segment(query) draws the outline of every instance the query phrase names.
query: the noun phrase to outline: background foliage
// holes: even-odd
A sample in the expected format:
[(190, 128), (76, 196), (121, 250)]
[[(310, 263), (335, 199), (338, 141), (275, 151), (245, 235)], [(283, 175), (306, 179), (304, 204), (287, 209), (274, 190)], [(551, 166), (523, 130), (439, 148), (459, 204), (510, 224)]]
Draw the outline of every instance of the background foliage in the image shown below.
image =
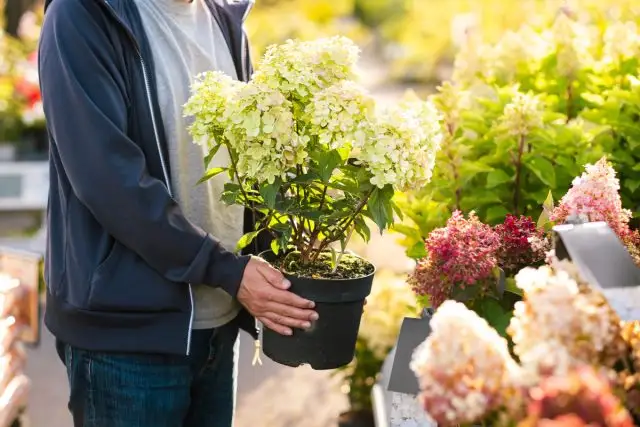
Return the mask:
[(550, 192), (554, 199), (560, 198), (585, 164), (594, 162), (603, 155), (607, 155), (620, 175), (623, 204), (638, 216), (640, 201), (639, 133), (637, 124), (640, 117), (640, 100), (637, 80), (640, 49), (640, 34), (634, 21), (583, 21), (570, 11), (560, 11), (556, 18), (537, 30), (529, 26), (505, 34), (494, 44), (484, 44), (470, 39), (458, 55), (452, 80), (442, 85), (434, 97), (444, 115), (447, 139), (439, 156), (431, 185), (412, 193), (399, 195), (403, 210), (413, 223), (396, 228), (407, 237), (404, 241), (411, 256), (420, 256), (412, 250), (430, 230), (443, 225), (453, 210), (476, 211), (483, 222), (494, 224), (507, 213), (522, 214), (537, 218), (542, 212), (542, 203)]

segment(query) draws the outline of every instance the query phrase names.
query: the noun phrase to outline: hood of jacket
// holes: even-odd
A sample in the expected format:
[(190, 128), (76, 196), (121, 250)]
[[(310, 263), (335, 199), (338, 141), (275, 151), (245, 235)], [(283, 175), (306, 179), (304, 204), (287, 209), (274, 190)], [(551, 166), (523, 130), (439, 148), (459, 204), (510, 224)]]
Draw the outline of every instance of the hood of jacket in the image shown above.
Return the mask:
[[(235, 1), (221, 0), (204, 0), (213, 3), (220, 8), (228, 10), (232, 17), (236, 20), (243, 22), (245, 21), (248, 14), (255, 2), (255, 0), (239, 0)], [(117, 11), (120, 10), (120, 3), (132, 1), (130, 0), (84, 0), (87, 1), (94, 1), (108, 3)], [(46, 13), (48, 7), (54, 0), (45, 0), (44, 8)], [(78, 1), (80, 0), (73, 0)]]

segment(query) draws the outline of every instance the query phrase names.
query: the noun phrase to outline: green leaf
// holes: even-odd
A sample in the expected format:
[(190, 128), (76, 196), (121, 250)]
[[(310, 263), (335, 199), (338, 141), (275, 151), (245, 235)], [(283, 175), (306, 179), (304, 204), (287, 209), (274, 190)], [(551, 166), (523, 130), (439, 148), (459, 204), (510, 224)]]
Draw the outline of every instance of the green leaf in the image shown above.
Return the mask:
[(318, 171), (321, 179), (324, 183), (328, 183), (334, 171), (343, 161), (342, 157), (339, 151), (334, 149), (320, 156), (318, 160)]
[(406, 251), (407, 256), (413, 259), (420, 259), (425, 258), (428, 254), (425, 245), (423, 241), (419, 241), (414, 245)]
[(554, 203), (553, 196), (550, 190), (543, 204), (543, 210), (537, 221), (537, 226), (540, 228), (545, 228), (550, 222), (550, 216), (554, 208)]
[(554, 208), (555, 207), (554, 202), (553, 195), (551, 191), (549, 191), (547, 197), (543, 203), (543, 208), (547, 210), (548, 211), (552, 211)]
[(624, 181), (624, 187), (626, 188), (633, 193), (640, 187), (640, 180), (627, 179), (625, 180)]
[(219, 150), (221, 146), (221, 144), (216, 144), (216, 145), (212, 147), (207, 155), (205, 156), (204, 161), (204, 167), (207, 168)]
[(332, 269), (335, 269), (338, 261), (339, 252), (333, 247), (330, 247), (331, 257), (331, 265)]
[(260, 193), (264, 200), (266, 206), (271, 209), (275, 209), (276, 197), (280, 188), (280, 184), (278, 180), (271, 184), (267, 183), (260, 184)]
[(551, 188), (556, 188), (556, 176), (555, 169), (552, 163), (546, 159), (541, 157), (531, 157), (524, 165), (542, 182), (546, 185)]
[(507, 209), (500, 205), (495, 205), (497, 206), (492, 206), (487, 209), (486, 216), (486, 222), (490, 223), (501, 220), (510, 212)]
[(508, 277), (505, 282), (506, 284), (505, 290), (511, 293), (522, 297), (523, 295), (523, 291), (519, 288), (517, 286), (514, 278), (512, 277)]
[(227, 168), (219, 167), (217, 167), (213, 168), (207, 169), (204, 175), (198, 182), (198, 184), (200, 184), (214, 177), (227, 170)]
[(461, 286), (454, 286), (454, 289), (452, 290), (451, 299), (460, 302), (466, 303), (475, 300), (478, 296), (482, 287), (477, 284), (471, 284), (473, 285)]
[(492, 272), (494, 278), (496, 282), (496, 291), (498, 296), (501, 297), (504, 293), (506, 286), (506, 278), (505, 273), (503, 269), (499, 267), (495, 267)]
[(588, 102), (599, 106), (603, 105), (605, 102), (604, 97), (600, 95), (591, 93), (584, 93), (580, 96)]
[(391, 201), (390, 204), (391, 202), (392, 209), (395, 214), (400, 220), (404, 220), (404, 213), (399, 205)]
[(404, 235), (412, 239), (419, 240), (422, 238), (420, 231), (417, 227), (404, 224), (393, 224), (393, 231)]
[(487, 178), (487, 183), (486, 188), (494, 188), (500, 185), (510, 181), (514, 178), (506, 173), (506, 172), (501, 169), (496, 169), (488, 173)]
[(371, 233), (368, 225), (364, 218), (360, 217), (359, 217), (354, 221), (355, 229), (356, 233), (363, 239), (365, 243), (370, 241)]
[(460, 166), (459, 170), (462, 175), (472, 175), (477, 173), (490, 172), (494, 169), (491, 166), (486, 164), (479, 161), (471, 162), (467, 161)]
[(393, 211), (391, 205), (391, 199), (393, 196), (393, 189), (390, 185), (382, 189), (375, 188), (372, 193), (368, 201), (367, 206), (370, 216), (379, 228), (381, 232), (387, 228), (387, 226), (393, 222)]
[(280, 248), (281, 250), (279, 239), (273, 239), (271, 242), (270, 247), (272, 251), (275, 255), (278, 255), (280, 252)]
[(506, 337), (507, 335), (506, 331), (512, 317), (512, 313), (501, 306), (498, 300), (488, 297), (483, 297), (476, 305), (476, 312), (490, 324), (501, 336)]
[(250, 232), (245, 234), (240, 238), (236, 247), (236, 251), (240, 251), (249, 245), (264, 229), (261, 229), (256, 231)]
[(237, 201), (240, 195), (240, 190), (226, 190), (222, 193), (221, 198), (221, 200), (227, 205), (232, 205), (237, 204)]

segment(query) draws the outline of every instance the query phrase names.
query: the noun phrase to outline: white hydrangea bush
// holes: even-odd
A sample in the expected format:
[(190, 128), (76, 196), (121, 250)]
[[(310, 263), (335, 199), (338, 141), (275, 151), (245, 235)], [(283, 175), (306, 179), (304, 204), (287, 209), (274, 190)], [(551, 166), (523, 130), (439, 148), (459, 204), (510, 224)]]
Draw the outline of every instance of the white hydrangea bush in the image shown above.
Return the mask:
[(264, 218), (254, 231), (241, 238), (238, 249), (247, 245), (261, 231), (267, 230), (277, 237), (272, 245), (274, 252), (293, 250), (301, 252), (304, 261), (312, 261), (338, 241), (344, 244), (354, 231), (367, 240), (370, 234), (365, 218), (371, 218), (382, 231), (392, 224), (397, 209), (392, 200), (395, 190), (418, 189), (429, 182), (442, 137), (439, 112), (430, 101), (411, 100), (388, 108), (380, 108), (366, 91), (353, 80), (360, 49), (346, 37), (334, 37), (305, 42), (291, 41), (270, 47), (260, 62), (260, 66), (249, 83), (238, 82), (219, 72), (210, 72), (199, 76), (192, 89), (192, 96), (185, 107), (185, 115), (194, 117), (190, 131), (195, 140), (207, 145), (209, 153), (205, 160), (207, 165), (222, 146), (230, 153), (231, 166), (208, 169), (203, 181), (220, 173), (228, 173), (234, 182), (226, 185), (223, 200), (228, 203), (248, 206)]

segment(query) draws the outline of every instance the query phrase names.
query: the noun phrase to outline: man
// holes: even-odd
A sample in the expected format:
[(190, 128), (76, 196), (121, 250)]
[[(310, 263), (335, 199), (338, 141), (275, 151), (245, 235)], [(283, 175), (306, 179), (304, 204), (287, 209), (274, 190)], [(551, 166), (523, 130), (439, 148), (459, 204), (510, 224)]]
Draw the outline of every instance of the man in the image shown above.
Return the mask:
[[(223, 427), (232, 425), (235, 386), (234, 349), (239, 326), (256, 334), (252, 315), (268, 327), (282, 334), (292, 334), (292, 328), (307, 328), (317, 317), (313, 303), (286, 291), (289, 284), (278, 271), (259, 259), (229, 252), (242, 233), (242, 216), (246, 230), (253, 227), (250, 216), (218, 202), (223, 181), (194, 185), (203, 173), (202, 149), (189, 139), (181, 109), (189, 96), (189, 85), (196, 74), (216, 68), (245, 81), (252, 72), (242, 26), (249, 4), (214, 0), (48, 0), (39, 54), (42, 93), (50, 140), (50, 186), (46, 280), (48, 285), (46, 323), (57, 338), (67, 369), (71, 390), (69, 407), (76, 427)], [(222, 153), (214, 161), (224, 165), (227, 153)]]

